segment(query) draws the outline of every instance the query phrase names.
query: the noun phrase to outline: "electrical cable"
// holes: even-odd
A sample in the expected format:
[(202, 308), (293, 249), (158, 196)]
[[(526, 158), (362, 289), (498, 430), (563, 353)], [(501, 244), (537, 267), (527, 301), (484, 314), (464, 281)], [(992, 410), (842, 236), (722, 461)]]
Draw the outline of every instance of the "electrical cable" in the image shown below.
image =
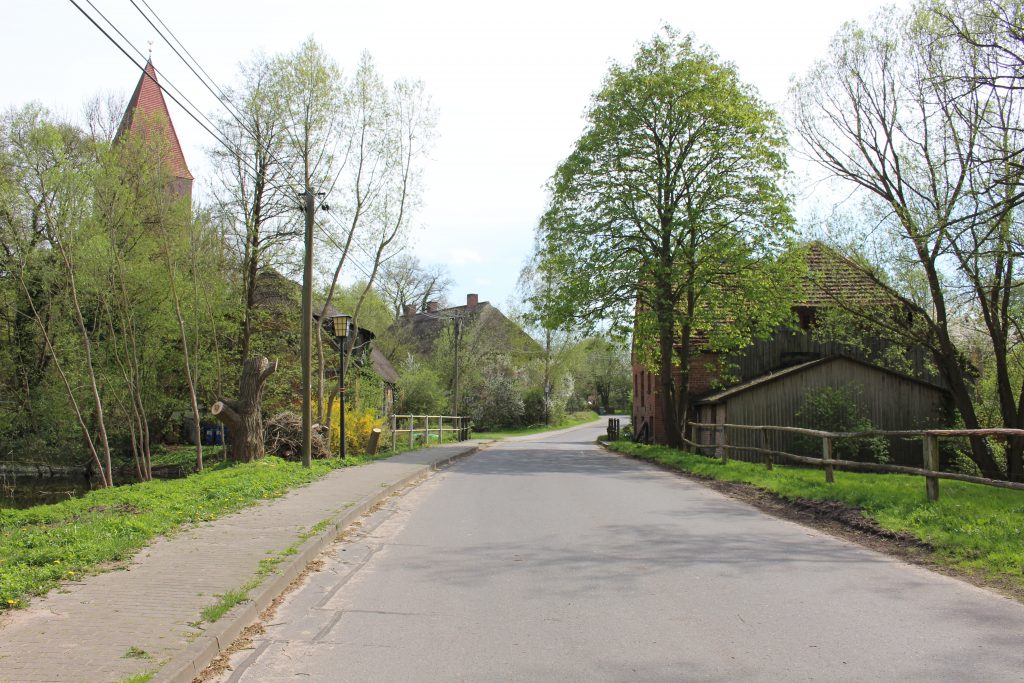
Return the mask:
[[(241, 164), (250, 172), (257, 174), (257, 170), (239, 150), (226, 140), (224, 132), (208, 117), (176, 86), (163, 75), (162, 82), (154, 83)], [(145, 0), (141, 0), (159, 24), (164, 27), (178, 45), (192, 60), (197, 68), (205, 74), (210, 83), (203, 79), (162, 32), (134, 1), (130, 0), (132, 4), (177, 56), (218, 100), (235, 120), (243, 131), (252, 136), (252, 132), (240, 118), (218, 85), (175, 35), (167, 25)], [(69, 0), (106, 38), (140, 70), (145, 71), (145, 64), (140, 64), (90, 15), (74, 0)], [(85, 0), (93, 9), (140, 57), (145, 58), (144, 54), (90, 0)], [(327, 227), (319, 223), (314, 223), (329, 244), (344, 254), (344, 249)], [(273, 162), (280, 164), (294, 184), (298, 179), (294, 172), (268, 149), (264, 150)], [(368, 269), (356, 259), (351, 250), (345, 257), (370, 280), (371, 275)], [(338, 229), (344, 232), (346, 228), (334, 215), (328, 212), (328, 216)], [(356, 242), (352, 245), (370, 259), (374, 259), (362, 244)], [(335, 185), (343, 169), (339, 168), (334, 180)], [(167, 87), (172, 88), (180, 97), (169, 91)], [(192, 109), (184, 105), (181, 100), (187, 102)], [(203, 117), (209, 125), (200, 120), (199, 116)], [(219, 97), (214, 90), (221, 92)]]

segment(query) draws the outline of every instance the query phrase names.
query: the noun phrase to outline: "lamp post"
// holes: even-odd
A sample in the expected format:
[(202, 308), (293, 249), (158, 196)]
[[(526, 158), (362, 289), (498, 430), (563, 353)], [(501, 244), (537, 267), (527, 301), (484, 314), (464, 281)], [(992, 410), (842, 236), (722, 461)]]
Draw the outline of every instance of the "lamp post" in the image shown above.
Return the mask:
[(347, 455), (346, 442), (345, 397), (345, 352), (347, 348), (351, 323), (351, 316), (344, 314), (330, 316), (333, 334), (337, 342), (339, 350), (339, 414), (340, 440), (339, 449), (341, 458), (345, 459)]

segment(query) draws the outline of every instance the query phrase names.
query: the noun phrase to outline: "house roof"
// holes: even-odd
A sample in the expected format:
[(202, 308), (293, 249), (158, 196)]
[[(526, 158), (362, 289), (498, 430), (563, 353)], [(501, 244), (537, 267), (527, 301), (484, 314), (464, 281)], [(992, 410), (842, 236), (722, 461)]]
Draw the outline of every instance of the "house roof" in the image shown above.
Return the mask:
[(809, 307), (824, 306), (841, 301), (852, 303), (864, 303), (877, 302), (888, 297), (889, 291), (870, 274), (865, 268), (846, 257), (833, 248), (819, 241), (813, 241), (806, 245), (806, 260), (808, 271), (802, 299), (797, 305)]
[(410, 336), (419, 353), (426, 354), (431, 352), (436, 341), (449, 326), (452, 320), (462, 319), (469, 324), (486, 326), (488, 343), (495, 347), (510, 351), (519, 347), (539, 348), (539, 344), (516, 323), (487, 301), (482, 301), (472, 305), (468, 304), (430, 311), (421, 311), (413, 315), (405, 315), (398, 318), (390, 329), (400, 330), (401, 334)]
[(191, 181), (193, 177), (189, 171), (161, 88), (157, 79), (157, 73), (150, 59), (148, 60), (134, 92), (129, 102), (114, 139), (115, 142), (126, 134), (141, 135), (147, 139), (156, 131), (166, 137), (167, 145), (163, 159), (174, 177)]
[[(254, 304), (258, 307), (282, 306), (293, 307), (300, 305), (301, 285), (291, 280), (272, 268), (265, 268), (257, 274), (254, 296)], [(318, 301), (314, 296), (313, 309), (314, 318), (319, 318), (322, 312), (324, 317), (332, 317), (341, 314), (341, 311), (332, 305), (327, 305), (326, 309), (323, 308), (323, 300)]]
[(844, 355), (836, 354), (792, 366), (775, 371), (769, 372), (737, 385), (712, 393), (697, 400), (695, 404), (712, 404), (764, 385), (771, 382), (796, 375), (818, 366), (841, 360), (845, 360), (875, 371), (880, 372), (941, 391), (946, 392), (944, 388), (926, 381), (854, 358)]
[(399, 380), (398, 374), (393, 366), (379, 349), (372, 347), (370, 357), (371, 363), (375, 373), (386, 382), (393, 384), (397, 384)]
[(421, 311), (412, 316), (402, 316), (399, 321), (410, 325), (414, 335), (419, 338), (427, 338), (432, 342), (442, 332), (449, 321), (458, 318), (466, 318), (480, 315), (488, 308), (494, 308), (485, 300), (477, 304), (474, 308), (464, 305), (446, 308), (431, 312)]

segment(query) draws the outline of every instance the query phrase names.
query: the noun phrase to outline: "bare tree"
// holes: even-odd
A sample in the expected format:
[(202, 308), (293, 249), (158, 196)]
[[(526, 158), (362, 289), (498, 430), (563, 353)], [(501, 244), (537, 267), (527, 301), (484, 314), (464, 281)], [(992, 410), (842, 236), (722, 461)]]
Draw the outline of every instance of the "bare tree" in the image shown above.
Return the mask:
[[(832, 175), (861, 189), (878, 211), (888, 246), (890, 284), (896, 287), (896, 306), (858, 306), (837, 302), (871, 331), (903, 344), (924, 346), (951, 389), (956, 408), (968, 428), (981, 426), (970, 378), (977, 372), (961, 348), (960, 330), (979, 313), (996, 358), (996, 373), (1004, 427), (1024, 426), (1024, 392), (1013, 384), (1010, 358), (1023, 339), (1017, 317), (1021, 271), (1017, 213), (1020, 199), (1021, 102), (1013, 84), (1016, 77), (1001, 66), (998, 56), (950, 33), (949, 9), (938, 4), (902, 15), (891, 9), (879, 14), (868, 28), (848, 23), (833, 40), (829, 56), (794, 86), (795, 126), (811, 157)], [(986, 476), (1004, 477), (983, 438), (971, 439), (971, 457)], [(1023, 441), (1011, 440), (1006, 477), (1021, 478)]]
[(234, 230), (241, 267), (243, 296), (240, 355), (243, 360), (249, 357), (253, 330), (257, 277), (263, 269), (276, 265), (289, 257), (290, 249), (302, 235), (301, 215), (296, 211), (295, 186), (290, 180), (291, 160), (285, 129), (288, 122), (280, 102), (281, 88), (272, 61), (259, 54), (239, 66), (239, 86), (227, 92), (227, 104), (233, 114), (214, 116), (215, 120), (231, 147), (212, 147), (210, 153), (216, 167), (217, 193), (220, 210)]
[(410, 254), (402, 254), (390, 260), (382, 267), (378, 280), (378, 287), (382, 296), (394, 312), (395, 318), (402, 315), (406, 305), (415, 305), (420, 311), (426, 307), (427, 302), (434, 301), (442, 302), (446, 299), (453, 282), (450, 274), (444, 264), (422, 265), (418, 258)]

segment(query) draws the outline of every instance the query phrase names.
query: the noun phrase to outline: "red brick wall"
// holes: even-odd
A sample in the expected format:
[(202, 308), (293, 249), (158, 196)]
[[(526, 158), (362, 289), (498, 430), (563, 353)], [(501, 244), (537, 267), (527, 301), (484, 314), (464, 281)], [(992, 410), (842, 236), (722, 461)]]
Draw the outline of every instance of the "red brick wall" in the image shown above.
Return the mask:
[[(634, 363), (632, 367), (634, 393), (632, 414), (634, 429), (633, 433), (638, 434), (643, 424), (649, 424), (649, 440), (662, 444), (667, 442), (659, 399), (659, 379), (657, 373), (652, 373), (640, 364)], [(690, 394), (692, 399), (708, 392), (717, 375), (714, 369), (716, 354), (702, 354), (693, 358), (690, 365)], [(677, 386), (681, 380), (677, 369), (673, 378)]]

